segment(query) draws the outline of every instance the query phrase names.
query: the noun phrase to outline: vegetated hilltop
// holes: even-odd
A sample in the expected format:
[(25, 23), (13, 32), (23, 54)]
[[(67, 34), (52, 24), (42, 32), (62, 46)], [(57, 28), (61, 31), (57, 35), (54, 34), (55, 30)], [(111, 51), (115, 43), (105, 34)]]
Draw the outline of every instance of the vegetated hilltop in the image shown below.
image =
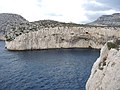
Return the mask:
[[(24, 33), (28, 33), (30, 31), (37, 31), (43, 28), (47, 28), (62, 27), (82, 27), (80, 26), (89, 27), (103, 27), (106, 25), (104, 24), (105, 25), (101, 24), (103, 25), (97, 24), (100, 26), (96, 26), (96, 24), (91, 23), (87, 24), (83, 24), (69, 23), (60, 22), (52, 20), (41, 20), (33, 22), (28, 22), (14, 25), (9, 28), (11, 30), (7, 32), (6, 35), (7, 40), (11, 40), (15, 39), (15, 37), (20, 35)], [(120, 27), (120, 26), (116, 25), (112, 25), (114, 26), (105, 26), (108, 27)], [(119, 13), (114, 13), (116, 14), (112, 14), (117, 17), (118, 15), (119, 17)], [(106, 18), (104, 14), (102, 17), (103, 19), (103, 16), (106, 21), (108, 17), (106, 16)], [(100, 17), (100, 19), (102, 23), (102, 19)], [(112, 16), (113, 15), (108, 15), (108, 16)], [(116, 19), (115, 22), (117, 23)], [(111, 22), (113, 23), (112, 20)], [(98, 20), (99, 22), (99, 19)]]
[(21, 15), (9, 13), (1, 13), (0, 16), (0, 39), (4, 39), (4, 36), (6, 32), (10, 30), (11, 26), (14, 26), (16, 24), (29, 22), (21, 16)]
[(68, 27), (74, 27), (87, 26), (87, 25), (72, 23), (68, 23), (62, 22), (51, 20), (40, 20), (38, 21), (30, 22), (17, 24), (13, 26), (11, 26), (10, 30), (5, 34), (6, 40), (9, 41), (13, 40), (18, 36), (22, 34), (23, 34), (36, 31), (47, 28), (52, 28), (59, 27), (57, 28), (61, 27), (65, 27), (63, 28)]
[(103, 15), (93, 22), (87, 24), (90, 25), (94, 25), (101, 26), (99, 25), (103, 26), (101, 25), (112, 26), (120, 26), (120, 13), (115, 13), (111, 15)]
[[(22, 34), (23, 34), (36, 31), (47, 28), (60, 28), (60, 27), (64, 28), (68, 28), (69, 29), (73, 27), (80, 28), (78, 27), (93, 28), (91, 27), (98, 29), (103, 28), (110, 29), (111, 28), (111, 30), (115, 29), (116, 31), (119, 27), (120, 29), (120, 26), (109, 26), (111, 27), (108, 26), (99, 26), (91, 25), (83, 24), (69, 23), (62, 22), (51, 20), (40, 20), (38, 21), (30, 22), (17, 24), (13, 26), (11, 26), (9, 31), (7, 32), (5, 36), (7, 41), (12, 41), (13, 40), (18, 36)], [(93, 31), (94, 33), (94, 28)], [(88, 31), (87, 29), (86, 32)]]

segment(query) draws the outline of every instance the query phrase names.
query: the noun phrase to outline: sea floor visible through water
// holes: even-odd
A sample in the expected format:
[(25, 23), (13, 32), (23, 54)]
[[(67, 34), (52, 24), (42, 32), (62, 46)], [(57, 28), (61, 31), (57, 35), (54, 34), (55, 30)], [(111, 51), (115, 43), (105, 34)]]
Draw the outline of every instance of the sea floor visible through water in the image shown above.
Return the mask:
[(0, 90), (85, 90), (85, 85), (88, 78), (90, 74), (91, 70), (93, 64), (99, 56), (99, 50), (93, 49), (59, 49), (47, 50), (27, 51), (9, 51), (4, 48), (4, 41), (0, 41)]

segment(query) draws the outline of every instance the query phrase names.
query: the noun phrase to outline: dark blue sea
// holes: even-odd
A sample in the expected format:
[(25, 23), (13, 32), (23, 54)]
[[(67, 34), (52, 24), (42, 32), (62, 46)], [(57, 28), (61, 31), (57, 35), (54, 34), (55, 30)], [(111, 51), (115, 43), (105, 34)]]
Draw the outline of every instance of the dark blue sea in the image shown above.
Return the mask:
[(93, 49), (59, 49), (47, 50), (27, 51), (7, 51), (4, 47), (4, 42), (2, 41), (0, 41), (0, 90), (85, 90), (85, 85), (88, 78), (90, 74), (92, 66), (95, 61), (99, 56), (99, 50)]

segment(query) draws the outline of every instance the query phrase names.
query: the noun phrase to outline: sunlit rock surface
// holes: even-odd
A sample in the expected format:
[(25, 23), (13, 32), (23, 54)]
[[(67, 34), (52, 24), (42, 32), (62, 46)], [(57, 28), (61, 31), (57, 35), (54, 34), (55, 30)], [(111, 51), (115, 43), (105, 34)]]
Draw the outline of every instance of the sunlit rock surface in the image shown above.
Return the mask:
[(120, 48), (115, 49), (111, 49), (109, 50), (106, 44), (101, 50), (100, 56), (94, 64), (92, 68), (91, 74), (87, 82), (86, 86), (86, 90), (120, 90)]
[[(60, 24), (56, 26), (55, 27), (53, 23), (53, 27), (51, 27), (51, 24), (44, 27), (44, 28), (40, 26), (38, 21), (37, 24), (30, 24), (18, 26), (13, 28), (6, 36), (7, 40), (6, 42), (6, 46), (8, 50), (26, 50), (41, 49), (58, 48), (96, 48), (100, 49), (108, 40), (114, 39), (120, 37), (120, 28), (118, 27), (105, 27), (87, 26), (82, 25), (80, 26), (72, 26), (63, 24)], [(66, 26), (63, 26), (64, 25)]]

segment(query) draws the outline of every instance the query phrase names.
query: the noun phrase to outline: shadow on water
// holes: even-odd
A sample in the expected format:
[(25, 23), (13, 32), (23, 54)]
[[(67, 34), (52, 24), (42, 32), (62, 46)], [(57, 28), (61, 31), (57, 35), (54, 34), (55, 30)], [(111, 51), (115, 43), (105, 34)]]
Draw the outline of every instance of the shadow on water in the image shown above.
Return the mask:
[(0, 90), (85, 90), (85, 85), (88, 78), (90, 74), (91, 68), (96, 59), (98, 58), (99, 54), (99, 50), (93, 49), (63, 49), (47, 50), (27, 51), (14, 52), (5, 50), (4, 47), (4, 42), (2, 41), (0, 41)]

